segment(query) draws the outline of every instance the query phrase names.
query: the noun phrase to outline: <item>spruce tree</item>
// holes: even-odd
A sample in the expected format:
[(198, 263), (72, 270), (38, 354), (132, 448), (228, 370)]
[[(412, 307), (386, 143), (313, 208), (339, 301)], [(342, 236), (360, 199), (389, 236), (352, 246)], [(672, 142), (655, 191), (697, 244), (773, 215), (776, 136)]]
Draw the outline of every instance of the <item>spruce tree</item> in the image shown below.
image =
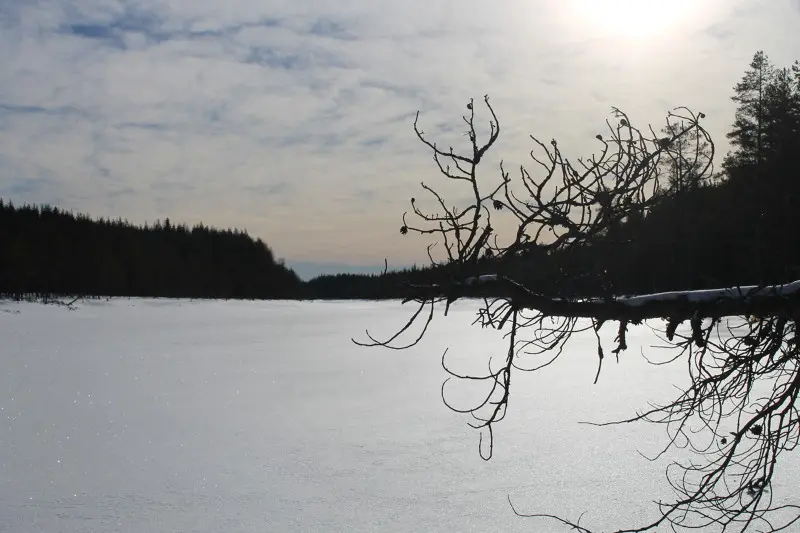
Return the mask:
[(781, 165), (786, 163), (790, 154), (792, 141), (796, 134), (796, 101), (797, 93), (793, 89), (792, 75), (790, 69), (783, 68), (774, 71), (772, 79), (766, 88), (765, 93), (764, 133), (763, 146), (764, 156), (769, 162)]
[(662, 155), (662, 164), (668, 180), (668, 190), (672, 193), (678, 193), (694, 189), (702, 185), (703, 172), (711, 158), (710, 146), (707, 140), (698, 136), (694, 131), (685, 132), (687, 128), (686, 123), (682, 122), (670, 122), (660, 131), (669, 139), (674, 139)]
[(724, 164), (727, 169), (754, 164), (758, 165), (764, 161), (765, 149), (765, 133), (767, 106), (767, 89), (774, 76), (774, 68), (764, 51), (758, 51), (754, 56), (744, 76), (734, 87), (735, 94), (731, 99), (738, 104), (732, 131), (726, 134), (736, 148), (735, 152), (727, 156)]

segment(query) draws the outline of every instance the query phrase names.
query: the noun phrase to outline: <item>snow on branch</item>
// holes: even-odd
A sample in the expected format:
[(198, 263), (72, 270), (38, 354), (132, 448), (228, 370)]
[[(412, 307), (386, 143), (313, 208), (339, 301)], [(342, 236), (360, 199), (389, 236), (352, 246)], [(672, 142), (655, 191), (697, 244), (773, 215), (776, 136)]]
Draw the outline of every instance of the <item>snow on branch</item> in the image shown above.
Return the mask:
[[(463, 380), (487, 385), (466, 408), (451, 405), (441, 390), (443, 402), (456, 412), (470, 415), (470, 426), (480, 431), (479, 453), (487, 461), (493, 454), (493, 426), (505, 418), (511, 396), (512, 374), (542, 370), (556, 361), (574, 334), (593, 330), (597, 341), (597, 383), (605, 355), (599, 331), (605, 322), (618, 322), (615, 356), (627, 349), (627, 328), (648, 319), (667, 319), (653, 328), (672, 352), (670, 360), (686, 360), (691, 384), (672, 402), (653, 407), (619, 424), (640, 420), (665, 425), (670, 439), (662, 454), (672, 448), (687, 448), (693, 455), (691, 462), (672, 463), (666, 473), (676, 500), (657, 503), (660, 517), (641, 527), (622, 531), (641, 533), (670, 525), (673, 529), (784, 530), (800, 519), (800, 506), (782, 505), (772, 501), (771, 481), (779, 453), (800, 446), (800, 349), (797, 332), (800, 321), (800, 280), (781, 285), (738, 287), (632, 295), (619, 294), (604, 269), (582, 273), (581, 285), (606, 296), (599, 298), (578, 298), (569, 293), (558, 293), (558, 282), (543, 295), (510, 276), (544, 254), (562, 258), (599, 246), (597, 254), (617, 242), (619, 227), (649, 217), (670, 190), (663, 181), (675, 177), (661, 172), (686, 147), (693, 149), (692, 179), (698, 182), (713, 177), (714, 144), (701, 122), (706, 116), (681, 107), (669, 113), (667, 131), (633, 127), (627, 115), (615, 108), (604, 135), (596, 135), (600, 151), (587, 158), (569, 159), (554, 140), (545, 143), (531, 135), (534, 147), (530, 154), (536, 173), (521, 165), (514, 178), (501, 161), (499, 180), (479, 179), (478, 165), (497, 140), (501, 126), (487, 96), (483, 97), (490, 124), (481, 136), (476, 126), (474, 101), (470, 100), (463, 118), (469, 143), (460, 153), (428, 138), (415, 118), (414, 129), (448, 183), (464, 186), (456, 206), (429, 185), (421, 184), (429, 208), (411, 198), (411, 210), (404, 214), (400, 232), (434, 238), (426, 248), (432, 267), (445, 267), (451, 282), (409, 286), (406, 300), (419, 304), (412, 317), (385, 341), (367, 334), (368, 342), (353, 341), (360, 345), (404, 349), (418, 344), (434, 318), (434, 306), (445, 302), (445, 316), (451, 303), (462, 298), (484, 298), (474, 324), (506, 331), (501, 357), (489, 357), (484, 370), (465, 375), (449, 365), (445, 350), (441, 362), (448, 379)], [(512, 239), (498, 240), (493, 215), (517, 226)], [(553, 515), (531, 515), (552, 518), (583, 533), (591, 530)], [(789, 522), (780, 527), (770, 521), (788, 511)], [(724, 317), (755, 317), (740, 325)], [(490, 268), (498, 273), (469, 277)], [(688, 320), (691, 329), (678, 331), (678, 326)]]
[(749, 315), (761, 316), (770, 315), (794, 316), (800, 304), (800, 280), (781, 285), (761, 286), (747, 286), (691, 291), (675, 291), (606, 299), (586, 299), (574, 300), (550, 297), (536, 293), (510, 279), (496, 275), (484, 275), (467, 279), (462, 283), (416, 287), (414, 299), (442, 296), (452, 301), (462, 298), (493, 296), (508, 299), (514, 308), (536, 310), (546, 315), (570, 318), (593, 318), (599, 320), (622, 320), (633, 322), (654, 318), (688, 319), (693, 317), (710, 318)]
[(697, 303), (705, 302), (705, 303), (731, 299), (745, 299), (757, 297), (786, 297), (800, 291), (800, 279), (791, 283), (781, 285), (733, 287), (720, 289), (712, 289), (692, 291), (676, 291), (657, 293), (617, 299), (618, 303), (636, 307), (646, 305), (650, 302), (657, 301), (677, 301), (686, 300)]

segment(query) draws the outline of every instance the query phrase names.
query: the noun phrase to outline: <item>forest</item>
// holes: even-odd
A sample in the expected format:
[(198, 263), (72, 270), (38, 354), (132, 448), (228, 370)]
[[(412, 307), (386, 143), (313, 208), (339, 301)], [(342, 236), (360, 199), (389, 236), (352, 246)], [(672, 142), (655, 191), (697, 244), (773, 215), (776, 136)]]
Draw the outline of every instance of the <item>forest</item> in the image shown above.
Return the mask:
[(185, 225), (174, 225), (168, 220), (138, 227), (123, 220), (94, 220), (86, 215), (75, 215), (47, 205), (17, 207), (0, 199), (0, 247), (3, 251), (0, 261), (0, 291), (5, 297), (17, 299), (34, 297), (45, 300), (63, 296), (122, 296), (186, 298), (249, 298), (253, 299), (294, 298), (301, 292), (302, 284), (296, 274), (275, 258), (270, 248), (259, 239), (253, 239), (245, 232), (210, 228), (200, 224), (190, 228)]
[[(733, 149), (723, 157), (720, 171), (709, 172), (715, 158), (713, 141), (685, 129), (679, 113), (670, 114), (671, 120), (657, 133), (664, 144), (659, 163), (660, 185), (653, 192), (646, 211), (630, 213), (626, 206), (609, 205), (605, 216), (612, 222), (601, 232), (577, 246), (562, 247), (544, 238), (519, 244), (514, 251), (487, 244), (488, 252), (476, 261), (470, 261), (471, 275), (494, 274), (509, 278), (542, 295), (597, 297), (732, 286), (776, 284), (800, 279), (800, 248), (795, 244), (800, 218), (800, 61), (788, 67), (775, 67), (763, 51), (758, 51), (731, 96), (738, 106), (727, 136)], [(329, 276), (310, 281), (312, 292), (328, 297), (369, 297), (376, 292), (394, 293), (409, 283), (420, 285), (445, 282), (449, 278), (463, 278), (463, 273), (447, 272), (460, 267), (445, 261), (434, 267), (395, 273), (381, 278), (349, 275)], [(493, 207), (498, 214), (509, 207), (507, 202), (496, 200)], [(548, 178), (531, 174), (531, 182), (540, 183)], [(554, 162), (558, 157), (556, 141), (552, 141)], [(399, 231), (404, 234), (411, 233), (405, 222)], [(624, 119), (611, 130), (627, 127)], [(503, 251), (503, 255), (489, 253), (495, 248)], [(614, 210), (627, 213), (620, 217)]]
[[(712, 145), (700, 138), (666, 145), (660, 163), (663, 186), (651, 192), (656, 200), (646, 212), (621, 218), (586, 244), (561, 251), (538, 241), (497, 259), (488, 254), (474, 263), (475, 273), (498, 273), (518, 280), (525, 286), (540, 293), (578, 296), (645, 293), (669, 290), (780, 283), (800, 278), (800, 248), (795, 244), (800, 215), (800, 61), (788, 67), (774, 66), (764, 52), (758, 51), (733, 92), (737, 109), (727, 136), (733, 148), (722, 160), (721, 169), (709, 178), (705, 170), (715, 157)], [(274, 299), (375, 299), (407, 297), (409, 285), (445, 282), (452, 274), (447, 263), (374, 275), (346, 274), (323, 276), (304, 282), (273, 254), (268, 245), (242, 231), (171, 223), (169, 219), (140, 227), (123, 220), (95, 219), (47, 205), (15, 205), (12, 199), (0, 199), (0, 295), (7, 297), (115, 296)], [(672, 121), (659, 132), (666, 139), (673, 137), (682, 124)], [(598, 286), (596, 272), (605, 272), (604, 286)], [(405, 223), (399, 231), (409, 233)]]
[[(797, 222), (800, 65), (778, 69), (759, 51), (733, 92), (736, 111), (729, 137), (731, 149), (721, 162), (703, 112), (680, 106), (667, 112), (664, 126), (635, 126), (623, 109), (613, 108), (590, 156), (576, 159), (562, 151), (557, 139), (531, 137), (530, 161), (514, 169), (502, 163), (494, 180), (477, 171), (505, 127), (488, 96), (468, 101), (461, 116), (468, 139), (457, 149), (425, 133), (425, 122), (417, 113), (413, 130), (439, 170), (438, 181), (422, 182), (403, 217), (400, 233), (424, 239), (433, 269), (414, 275), (430, 279), (409, 283), (405, 300), (413, 309), (387, 333), (367, 331), (351, 340), (360, 347), (413, 350), (458, 299), (477, 298), (473, 326), (503, 332), (497, 349), (466, 349), (473, 364), (445, 349), (440, 358), (446, 378), (441, 389), (442, 402), (476, 430), (479, 456), (489, 462), (495, 451), (495, 434), (524, 387), (517, 377), (549, 368), (565, 355), (596, 345), (594, 384), (602, 380), (604, 361), (617, 360), (636, 342), (629, 334), (636, 330), (649, 331), (657, 340), (656, 346), (634, 346), (650, 365), (685, 364), (687, 379), (668, 400), (650, 403), (630, 417), (588, 424), (615, 427), (643, 421), (665, 429), (664, 444), (645, 458), (653, 463), (669, 458), (663, 472), (673, 496), (651, 502), (659, 513), (617, 533), (652, 531), (787, 531), (800, 521), (800, 506), (782, 499), (780, 483), (773, 485), (781, 454), (800, 445), (800, 347), (796, 330), (800, 321), (800, 285), (795, 235)], [(548, 521), (582, 533), (597, 531), (579, 515), (552, 514), (543, 508), (521, 513), (509, 495), (509, 506), (519, 516)], [(556, 446), (563, 434), (555, 428), (543, 434)]]

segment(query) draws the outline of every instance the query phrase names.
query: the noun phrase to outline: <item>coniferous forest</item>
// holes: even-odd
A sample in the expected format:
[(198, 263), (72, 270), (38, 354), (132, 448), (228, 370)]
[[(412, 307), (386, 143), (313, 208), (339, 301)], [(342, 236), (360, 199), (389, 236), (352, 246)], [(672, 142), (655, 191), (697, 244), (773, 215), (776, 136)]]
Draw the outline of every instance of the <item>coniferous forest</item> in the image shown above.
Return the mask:
[[(712, 183), (695, 179), (691, 161), (698, 162), (697, 154), (685, 154), (683, 146), (673, 146), (663, 168), (668, 184), (660, 191), (658, 204), (646, 214), (620, 222), (587, 246), (559, 255), (532, 248), (501, 261), (486, 257), (478, 265), (479, 272), (502, 273), (541, 293), (590, 296), (608, 293), (609, 287), (592, 286), (593, 272), (606, 271), (612, 292), (619, 294), (783, 282), (800, 278), (800, 61), (786, 68), (773, 65), (765, 53), (758, 51), (731, 96), (738, 106), (727, 137), (733, 147)], [(14, 206), (9, 199), (0, 202), (0, 293), (16, 298), (22, 295), (139, 296), (217, 298), (404, 298), (407, 284), (441, 282), (448, 280), (447, 267), (412, 269), (376, 275), (345, 274), (319, 277), (304, 283), (274, 255), (266, 244), (240, 231), (173, 225), (168, 221), (140, 227), (122, 221), (96, 220), (48, 206)]]
[(295, 273), (276, 260), (268, 246), (240, 231), (220, 230), (198, 225), (190, 229), (184, 225), (172, 225), (168, 219), (150, 226), (139, 227), (120, 220), (93, 220), (87, 215), (74, 215), (49, 206), (16, 206), (0, 200), (0, 291), (6, 295), (17, 298), (32, 294), (44, 298), (66, 295), (87, 296), (139, 296), (217, 298), (290, 298), (298, 295), (301, 283)]

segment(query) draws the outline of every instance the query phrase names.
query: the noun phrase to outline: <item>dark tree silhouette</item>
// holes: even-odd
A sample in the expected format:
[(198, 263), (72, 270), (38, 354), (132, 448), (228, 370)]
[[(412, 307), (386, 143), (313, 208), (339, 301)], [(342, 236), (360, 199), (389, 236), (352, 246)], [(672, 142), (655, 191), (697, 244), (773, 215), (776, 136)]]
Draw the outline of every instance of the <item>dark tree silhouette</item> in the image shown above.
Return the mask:
[(732, 129), (727, 135), (736, 150), (726, 158), (725, 166), (729, 168), (738, 168), (767, 164), (783, 164), (792, 159), (796, 162), (795, 151), (800, 122), (800, 67), (797, 61), (791, 68), (776, 68), (763, 51), (758, 51), (754, 56), (749, 69), (734, 89), (735, 94), (732, 98), (737, 104), (736, 116)]
[(749, 69), (734, 89), (736, 94), (731, 98), (738, 104), (733, 130), (727, 136), (738, 149), (735, 160), (727, 164), (761, 164), (765, 158), (768, 115), (767, 98), (768, 88), (774, 77), (775, 70), (764, 51), (758, 51), (754, 56)]
[(184, 224), (176, 225), (169, 220), (139, 227), (121, 220), (93, 220), (86, 215), (74, 215), (46, 205), (14, 207), (13, 203), (0, 201), (0, 295), (18, 299), (30, 296), (44, 300), (66, 295), (95, 296), (130, 296), (220, 298), (293, 298), (301, 296), (303, 288), (295, 273), (275, 259), (269, 247), (259, 239), (254, 239), (242, 231), (212, 229), (200, 224), (190, 229)]
[[(555, 140), (545, 143), (534, 137), (531, 156), (538, 173), (521, 167), (513, 179), (501, 162), (499, 181), (478, 178), (478, 167), (499, 136), (500, 125), (488, 98), (484, 100), (490, 122), (485, 136), (479, 135), (472, 100), (464, 117), (469, 144), (463, 152), (431, 142), (415, 121), (414, 128), (421, 142), (429, 149), (442, 176), (464, 186), (469, 201), (453, 206), (436, 188), (421, 184), (436, 210), (424, 211), (417, 199), (411, 199), (411, 213), (404, 214), (401, 232), (434, 237), (444, 248), (437, 257), (434, 244), (427, 246), (430, 260), (447, 274), (445, 282), (408, 285), (406, 301), (418, 304), (409, 321), (384, 340), (370, 335), (358, 344), (400, 349), (415, 345), (425, 333), (439, 304), (447, 308), (456, 300), (468, 297), (484, 298), (476, 323), (508, 332), (500, 363), (490, 360), (485, 375), (461, 375), (448, 367), (446, 351), (441, 363), (450, 378), (485, 382), (486, 393), (464, 412), (480, 432), (479, 452), (488, 461), (493, 451), (492, 427), (503, 419), (510, 403), (512, 376), (519, 371), (540, 371), (557, 359), (576, 332), (597, 331), (607, 322), (614, 322), (617, 334), (613, 354), (626, 350), (628, 329), (647, 321), (673, 350), (674, 357), (687, 360), (691, 385), (671, 402), (616, 423), (648, 421), (666, 425), (671, 438), (667, 449), (685, 443), (694, 454), (690, 462), (673, 464), (666, 473), (675, 493), (674, 501), (659, 504), (660, 519), (626, 531), (649, 531), (666, 524), (677, 530), (697, 528), (777, 531), (797, 521), (800, 507), (773, 504), (771, 482), (781, 452), (796, 447), (800, 433), (800, 413), (795, 409), (800, 388), (800, 353), (796, 339), (800, 307), (800, 283), (744, 286), (735, 280), (732, 287), (687, 292), (687, 276), (706, 277), (702, 285), (714, 284), (713, 267), (699, 260), (690, 271), (677, 274), (657, 265), (669, 256), (703, 258), (702, 245), (714, 246), (715, 235), (697, 227), (696, 236), (667, 229), (679, 212), (693, 225), (700, 221), (705, 208), (721, 213), (726, 200), (742, 201), (747, 190), (727, 183), (716, 188), (702, 187), (681, 196), (665, 185), (664, 168), (674, 164), (676, 146), (704, 146), (704, 156), (669, 180), (702, 182), (713, 175), (714, 144), (702, 124), (703, 115), (680, 107), (669, 114), (666, 135), (635, 127), (628, 116), (616, 107), (598, 140), (599, 154), (573, 161), (563, 154)], [(759, 156), (765, 144), (763, 110), (758, 106), (755, 113), (761, 123), (740, 147)], [(496, 235), (494, 220), (504, 214), (516, 223), (511, 236)], [(564, 518), (538, 513), (526, 516), (549, 517), (584, 533), (591, 530)], [(665, 283), (672, 286), (669, 292), (623, 296)], [(598, 377), (607, 352), (597, 335)], [(751, 276), (749, 266), (738, 272), (730, 267), (722, 276)], [(717, 231), (724, 223), (710, 218), (707, 225)], [(752, 165), (749, 152), (736, 159)], [(728, 246), (738, 236), (722, 239)], [(759, 223), (757, 216), (744, 223)]]
[(682, 122), (676, 123), (668, 120), (667, 125), (662, 128), (661, 133), (670, 138), (676, 138), (665, 151), (663, 159), (665, 163), (664, 168), (670, 193), (680, 193), (697, 188), (704, 185), (703, 180), (711, 180), (713, 176), (700, 174), (707, 167), (711, 158), (710, 145), (705, 139), (698, 137), (694, 131), (689, 131), (684, 135), (675, 137), (677, 133), (686, 129), (686, 124)]

